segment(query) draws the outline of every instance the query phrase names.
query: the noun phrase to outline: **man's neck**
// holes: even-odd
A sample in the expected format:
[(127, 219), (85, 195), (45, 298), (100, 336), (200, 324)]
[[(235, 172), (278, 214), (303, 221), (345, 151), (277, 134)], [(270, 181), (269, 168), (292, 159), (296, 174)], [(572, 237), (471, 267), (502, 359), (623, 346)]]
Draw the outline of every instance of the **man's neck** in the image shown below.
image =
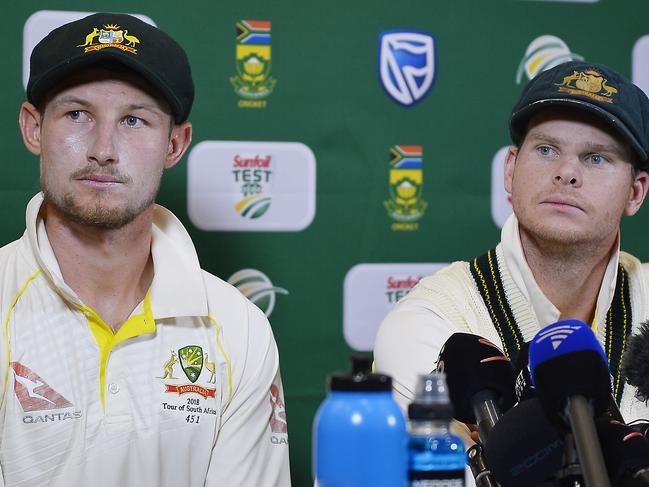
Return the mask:
[(64, 280), (77, 294), (86, 305), (92, 308), (113, 331), (117, 331), (144, 297), (151, 284), (153, 277), (153, 264), (151, 256), (151, 229), (153, 213), (153, 207), (146, 210), (132, 222), (118, 229), (100, 229), (73, 223), (49, 204), (45, 212), (45, 222), (48, 238), (58, 262)]
[(616, 250), (617, 238), (612, 241), (594, 244), (572, 244), (564, 246), (548, 245), (535, 239), (522, 228), (520, 228), (520, 236), (524, 255), (536, 282), (544, 294), (560, 312), (560, 319), (577, 319), (590, 324), (595, 316), (598, 296), (606, 270), (612, 254)]

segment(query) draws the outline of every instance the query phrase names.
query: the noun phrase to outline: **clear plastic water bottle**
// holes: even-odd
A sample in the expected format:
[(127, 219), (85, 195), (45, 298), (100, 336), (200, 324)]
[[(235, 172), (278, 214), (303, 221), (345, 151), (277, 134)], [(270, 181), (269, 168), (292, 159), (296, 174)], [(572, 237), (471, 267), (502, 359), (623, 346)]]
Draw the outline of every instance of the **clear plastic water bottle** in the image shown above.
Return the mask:
[(385, 375), (370, 373), (371, 359), (353, 357), (353, 369), (351, 375), (338, 374), (329, 376), (329, 393), (316, 414), (313, 429), (313, 472), (317, 487), (407, 487), (407, 435), (404, 415), (392, 397), (391, 378)]
[(411, 487), (465, 487), (465, 477), (466, 453), (462, 439), (450, 433), (450, 423), (453, 413), (447, 389), (445, 375), (441, 373), (419, 376), (415, 399), (408, 407), (409, 425), (409, 479)]

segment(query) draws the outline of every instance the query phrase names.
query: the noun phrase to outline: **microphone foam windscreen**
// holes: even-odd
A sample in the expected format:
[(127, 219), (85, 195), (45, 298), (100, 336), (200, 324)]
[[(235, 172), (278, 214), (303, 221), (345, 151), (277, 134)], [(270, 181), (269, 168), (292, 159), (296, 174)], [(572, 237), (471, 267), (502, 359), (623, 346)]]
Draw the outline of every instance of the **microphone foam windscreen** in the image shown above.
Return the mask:
[(601, 415), (607, 408), (611, 393), (610, 374), (604, 351), (588, 326), (576, 320), (557, 322), (541, 330), (530, 344), (530, 368), (537, 395), (549, 417), (561, 420), (564, 407), (569, 397), (579, 395), (590, 399), (596, 416)]
[(487, 390), (493, 391), (499, 399), (499, 408), (503, 412), (511, 408), (514, 402), (514, 372), (509, 360), (498, 347), (486, 339), (476, 335), (465, 333), (455, 333), (450, 337), (442, 348), (438, 361), (437, 370), (445, 372), (451, 401), (453, 405), (456, 419), (466, 423), (476, 423), (471, 400), (476, 393)]
[(529, 353), (530, 343), (527, 342), (522, 345), (516, 358), (514, 367), (515, 381), (515, 394), (517, 402), (522, 402), (528, 399), (534, 398), (536, 394), (534, 386), (532, 383), (531, 375), (529, 365)]
[(624, 356), (622, 367), (622, 373), (630, 385), (637, 387), (638, 398), (644, 401), (649, 400), (649, 322), (646, 322), (641, 325), (640, 331), (632, 336), (629, 340)]
[(629, 480), (639, 470), (649, 467), (649, 440), (640, 433), (621, 423), (603, 418), (596, 421), (596, 427), (606, 466), (612, 485), (620, 485), (621, 482)]
[(542, 485), (553, 478), (563, 463), (564, 442), (563, 435), (545, 418), (539, 399), (533, 398), (520, 403), (503, 415), (490, 431), (489, 440), (485, 446), (486, 461), (496, 481), (503, 487), (533, 487)]

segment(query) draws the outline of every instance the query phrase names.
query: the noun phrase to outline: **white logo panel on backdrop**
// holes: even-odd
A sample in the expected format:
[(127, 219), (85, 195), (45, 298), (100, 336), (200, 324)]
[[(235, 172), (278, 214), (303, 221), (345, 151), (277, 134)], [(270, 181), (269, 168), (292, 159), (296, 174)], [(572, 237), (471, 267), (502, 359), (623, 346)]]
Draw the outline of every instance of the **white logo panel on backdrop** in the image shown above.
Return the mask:
[(511, 195), (506, 192), (504, 185), (504, 165), (507, 152), (509, 146), (505, 146), (498, 150), (494, 156), (492, 161), (491, 180), (491, 210), (493, 221), (500, 229), (512, 212)]
[[(33, 48), (51, 31), (65, 24), (85, 17), (91, 15), (96, 12), (63, 11), (45, 10), (35, 11), (26, 21), (23, 30), (23, 85), (25, 89), (29, 80), (30, 66), (29, 59)], [(155, 22), (147, 16), (138, 14), (131, 14), (148, 24), (156, 26)], [(84, 39), (80, 39), (79, 44), (83, 43)]]
[(316, 161), (313, 153), (305, 144), (293, 142), (205, 141), (194, 146), (188, 157), (188, 214), (193, 224), (204, 230), (239, 231), (300, 231), (309, 226), (315, 216), (316, 170)]
[(645, 35), (637, 40), (632, 51), (632, 82), (639, 86), (649, 97), (649, 35)]
[(363, 263), (355, 265), (347, 273), (344, 279), (343, 294), (343, 331), (346, 342), (352, 348), (359, 351), (368, 351), (373, 349), (375, 336), (381, 322), (396, 303), (421, 279), (446, 266), (446, 263), (406, 263), (372, 264)]

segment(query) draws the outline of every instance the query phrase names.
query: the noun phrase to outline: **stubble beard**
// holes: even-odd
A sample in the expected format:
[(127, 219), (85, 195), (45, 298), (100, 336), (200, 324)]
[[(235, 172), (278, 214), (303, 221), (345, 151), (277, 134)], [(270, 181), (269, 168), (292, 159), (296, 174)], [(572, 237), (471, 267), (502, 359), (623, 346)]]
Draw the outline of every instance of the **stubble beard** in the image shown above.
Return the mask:
[[(150, 192), (136, 201), (126, 201), (122, 207), (112, 207), (105, 203), (115, 196), (108, 191), (96, 190), (92, 198), (92, 202), (84, 205), (80, 203), (77, 195), (72, 191), (68, 191), (62, 194), (58, 194), (50, 188), (46, 178), (41, 176), (40, 184), (45, 203), (52, 206), (72, 222), (79, 225), (108, 230), (119, 229), (132, 222), (155, 202), (160, 186), (160, 178)], [(132, 183), (129, 177), (127, 184)]]

